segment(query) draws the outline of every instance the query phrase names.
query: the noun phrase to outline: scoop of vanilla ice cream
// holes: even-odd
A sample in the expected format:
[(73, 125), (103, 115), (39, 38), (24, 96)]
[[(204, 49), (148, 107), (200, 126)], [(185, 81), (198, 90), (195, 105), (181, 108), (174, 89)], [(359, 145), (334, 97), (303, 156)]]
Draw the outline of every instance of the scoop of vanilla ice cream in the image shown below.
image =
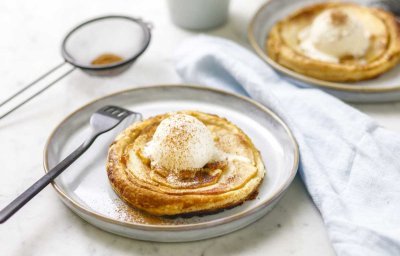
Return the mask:
[(212, 135), (209, 129), (199, 120), (192, 116), (184, 114), (174, 114), (165, 119), (160, 123), (155, 132), (151, 141), (146, 146), (143, 153), (150, 158), (152, 165), (163, 167), (168, 170), (179, 171), (183, 170), (187, 171), (194, 170), (204, 167), (209, 162), (213, 159), (216, 153), (216, 149)]
[(314, 19), (310, 27), (306, 28), (299, 34), (300, 46), (306, 53), (310, 57), (326, 61), (337, 62), (342, 57), (347, 56), (360, 57), (364, 56), (369, 46), (369, 36), (368, 31), (364, 28), (363, 24), (352, 15), (345, 10), (335, 9), (331, 9), (323, 12)]

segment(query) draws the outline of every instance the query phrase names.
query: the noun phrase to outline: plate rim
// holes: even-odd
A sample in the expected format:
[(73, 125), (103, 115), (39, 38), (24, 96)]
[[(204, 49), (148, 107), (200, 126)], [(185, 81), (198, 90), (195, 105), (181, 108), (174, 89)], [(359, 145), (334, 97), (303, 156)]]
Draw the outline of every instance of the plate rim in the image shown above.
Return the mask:
[(268, 7), (271, 3), (278, 0), (267, 0), (267, 2), (261, 5), (251, 19), (251, 20), (247, 29), (247, 37), (253, 49), (259, 57), (272, 67), (282, 73), (298, 80), (321, 88), (348, 92), (369, 93), (378, 93), (400, 91), (400, 84), (381, 88), (377, 87), (363, 86), (355, 86), (348, 83), (342, 83), (326, 81), (304, 75), (291, 70), (281, 65), (273, 60), (265, 53), (264, 49), (260, 48), (254, 35), (254, 28), (256, 20), (264, 9)]
[(55, 181), (51, 182), (52, 186), (64, 202), (68, 202), (67, 205), (82, 213), (100, 221), (124, 227), (150, 231), (182, 231), (204, 229), (230, 223), (243, 218), (248, 217), (257, 212), (267, 207), (284, 193), (293, 181), (297, 173), (299, 165), (299, 149), (298, 144), (291, 130), (281, 118), (271, 110), (263, 105), (247, 97), (226, 91), (201, 85), (187, 84), (161, 84), (157, 85), (150, 85), (137, 87), (123, 90), (116, 92), (94, 99), (83, 105), (69, 114), (59, 122), (51, 132), (45, 143), (43, 154), (43, 165), (45, 174), (49, 171), (48, 162), (48, 155), (51, 142), (55, 134), (63, 124), (73, 116), (87, 107), (99, 101), (124, 93), (141, 90), (163, 88), (191, 89), (207, 91), (226, 95), (244, 100), (256, 106), (268, 114), (283, 127), (290, 140), (294, 147), (294, 159), (292, 168), (289, 177), (286, 181), (273, 195), (260, 205), (232, 215), (217, 219), (201, 223), (170, 225), (160, 225), (135, 223), (114, 219), (86, 208), (69, 196), (57, 185)]

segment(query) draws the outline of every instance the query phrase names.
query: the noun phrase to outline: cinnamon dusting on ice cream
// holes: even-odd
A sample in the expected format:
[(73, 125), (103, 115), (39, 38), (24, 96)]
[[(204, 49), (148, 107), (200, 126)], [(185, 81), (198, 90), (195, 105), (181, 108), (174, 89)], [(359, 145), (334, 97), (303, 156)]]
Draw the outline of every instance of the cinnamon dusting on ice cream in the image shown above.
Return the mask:
[(211, 132), (208, 129), (201, 121), (192, 116), (184, 114), (172, 114), (171, 116), (163, 120), (159, 125), (151, 140), (144, 149), (144, 154), (151, 159), (151, 165), (163, 168), (177, 172), (186, 171), (198, 171), (215, 158), (217, 152)]
[(332, 25), (337, 26), (341, 26), (346, 24), (348, 16), (343, 12), (339, 10), (335, 10), (331, 12), (331, 17)]

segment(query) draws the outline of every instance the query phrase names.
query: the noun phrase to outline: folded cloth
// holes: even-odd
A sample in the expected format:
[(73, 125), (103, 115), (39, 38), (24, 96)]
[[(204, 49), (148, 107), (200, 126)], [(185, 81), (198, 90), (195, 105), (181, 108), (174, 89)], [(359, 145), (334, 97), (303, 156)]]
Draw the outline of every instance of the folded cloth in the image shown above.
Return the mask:
[(220, 38), (205, 36), (198, 36), (188, 40), (179, 46), (174, 58), (177, 71), (185, 82), (207, 85), (247, 95), (276, 112), (289, 126), (297, 139), (300, 150), (300, 164), (299, 171), (302, 179), (315, 204), (321, 213), (334, 249), (338, 255), (400, 255), (400, 135), (382, 127), (369, 117), (339, 100), (317, 89), (298, 88), (281, 77), (251, 52), (232, 42)]

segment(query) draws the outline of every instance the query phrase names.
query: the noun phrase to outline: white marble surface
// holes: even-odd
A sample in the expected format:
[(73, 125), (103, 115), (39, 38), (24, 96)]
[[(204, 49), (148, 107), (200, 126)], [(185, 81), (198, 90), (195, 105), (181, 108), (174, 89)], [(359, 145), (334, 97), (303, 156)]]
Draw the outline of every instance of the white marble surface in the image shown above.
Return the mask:
[[(87, 102), (100, 96), (126, 88), (154, 84), (177, 83), (179, 79), (172, 66), (170, 56), (177, 43), (195, 33), (175, 28), (170, 21), (166, 7), (166, 1), (154, 0), (141, 1), (137, 0), (57, 1), (44, 0), (36, 1), (9, 0), (0, 2), (0, 20), (2, 36), (0, 42), (0, 74), (2, 81), (0, 88), (0, 100), (27, 83), (52, 66), (62, 61), (59, 46), (63, 36), (70, 28), (82, 21), (95, 16), (112, 13), (143, 17), (154, 24), (153, 39), (148, 50), (130, 70), (120, 76), (112, 78), (101, 78), (91, 77), (77, 70), (42, 95), (0, 122), (0, 206), (4, 206), (43, 174), (42, 161), (42, 153), (47, 137), (51, 131), (66, 115)], [(229, 235), (200, 242), (169, 244), (142, 242), (119, 237), (100, 230), (88, 224), (74, 214), (63, 205), (51, 187), (47, 188), (11, 219), (0, 227), (0, 255), (194, 255), (334, 255), (321, 218), (298, 177), (283, 199), (272, 212), (253, 225)], [(246, 44), (245, 29), (249, 18), (262, 0), (244, 1), (232, 0), (230, 22), (221, 28), (206, 32)], [(391, 129), (400, 131), (400, 103), (375, 105), (357, 105), (356, 107), (376, 118), (381, 124)]]

